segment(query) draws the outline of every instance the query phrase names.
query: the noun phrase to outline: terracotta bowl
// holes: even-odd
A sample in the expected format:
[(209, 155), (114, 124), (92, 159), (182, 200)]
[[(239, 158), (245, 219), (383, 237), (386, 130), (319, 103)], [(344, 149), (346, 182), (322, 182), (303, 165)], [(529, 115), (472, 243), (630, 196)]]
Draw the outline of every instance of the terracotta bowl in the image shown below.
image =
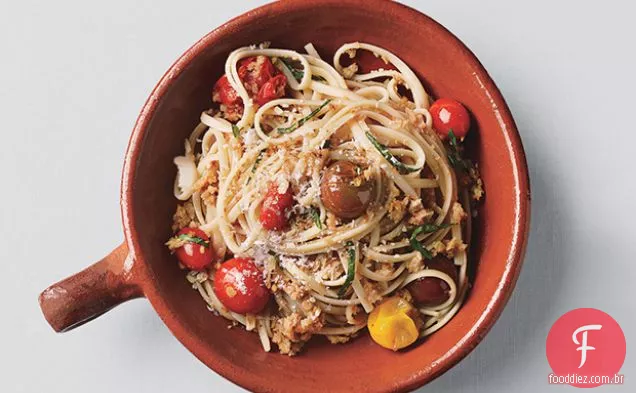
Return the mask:
[[(144, 106), (133, 131), (124, 164), (121, 195), (123, 224), (126, 241), (108, 256), (85, 270), (48, 288), (40, 295), (40, 303), (46, 319), (56, 331), (65, 331), (92, 319), (128, 299), (146, 297), (172, 332), (191, 352), (212, 369), (235, 383), (253, 391), (324, 392), (381, 392), (409, 390), (427, 383), (453, 366), (478, 344), (499, 316), (512, 291), (521, 268), (529, 221), (529, 183), (523, 149), (513, 119), (501, 94), (478, 60), (456, 37), (430, 18), (403, 5), (383, 0), (291, 0), (267, 5), (244, 14), (211, 32), (184, 53), (159, 82)], [(227, 330), (227, 321), (210, 313), (197, 293), (188, 285), (174, 258), (163, 244), (171, 234), (171, 218), (177, 202), (171, 194), (176, 171), (171, 159), (182, 152), (184, 139), (198, 122), (200, 112), (211, 105), (211, 86), (220, 77), (227, 54), (237, 47), (270, 40), (274, 47), (299, 49), (311, 41), (326, 58), (339, 46), (349, 41), (364, 41), (384, 47), (400, 56), (419, 76), (433, 95), (453, 97), (464, 103), (473, 114), (472, 145), (483, 174), (486, 196), (472, 241), (473, 285), (468, 298), (458, 314), (443, 329), (409, 349), (394, 354), (373, 343), (366, 333), (346, 345), (330, 345), (318, 337), (300, 356), (292, 357), (262, 351), (257, 335), (238, 329)]]

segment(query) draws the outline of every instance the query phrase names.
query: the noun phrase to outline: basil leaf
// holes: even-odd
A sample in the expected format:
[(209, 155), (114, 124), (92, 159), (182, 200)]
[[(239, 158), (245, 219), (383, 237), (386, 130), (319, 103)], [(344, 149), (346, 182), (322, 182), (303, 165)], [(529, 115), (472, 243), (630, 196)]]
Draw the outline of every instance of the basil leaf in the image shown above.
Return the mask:
[(327, 105), (333, 100), (329, 99), (315, 109), (308, 115), (293, 124), (289, 127), (283, 128), (277, 128), (277, 131), (281, 134), (285, 134), (290, 133), (297, 129), (303, 125), (308, 121), (315, 116)]
[(419, 242), (416, 238), (413, 237), (409, 239), (409, 242), (412, 248), (416, 251), (420, 252), (423, 258), (428, 259), (433, 259), (433, 257), (432, 253)]
[(295, 79), (299, 81), (304, 77), (304, 71), (296, 69), (293, 65), (288, 59), (280, 57), (279, 59), (292, 74)]
[(469, 170), (472, 164), (467, 160), (462, 157), (458, 147), (457, 139), (452, 129), (450, 129), (448, 135), (449, 147), (447, 155), (449, 163), (454, 167), (460, 170)]
[(448, 134), (449, 140), (449, 144), (454, 147), (456, 148), (457, 146), (457, 140), (455, 135), (452, 129), (450, 129)]
[(421, 233), (432, 233), (450, 226), (450, 224), (442, 224), (438, 225), (432, 224), (428, 223), (430, 224), (424, 224), (415, 228), (412, 233), (411, 235), (412, 239)]
[[(279, 59), (291, 73), (292, 75), (297, 81), (301, 81), (304, 76), (304, 71), (296, 68), (295, 67), (288, 59), (284, 58), (279, 58)], [(316, 75), (312, 75), (312, 80), (317, 81), (324, 82), (327, 80), (326, 79), (320, 76)]]
[(439, 230), (451, 226), (448, 224), (443, 224), (439, 225), (431, 224), (423, 224), (423, 225), (416, 227), (411, 234), (409, 239), (409, 243), (414, 250), (420, 252), (423, 258), (431, 260), (433, 257), (432, 253), (428, 249), (423, 246), (419, 240), (417, 240), (417, 236), (421, 233), (431, 233), (435, 232)]
[(255, 173), (257, 167), (261, 161), (263, 157), (264, 153), (266, 149), (264, 149), (260, 151), (257, 157), (251, 170), (252, 173)]
[(354, 247), (353, 249), (353, 242), (349, 241), (344, 245), (350, 248), (347, 250), (348, 256), (348, 263), (347, 276), (345, 282), (341, 287), (338, 293), (338, 297), (342, 297), (346, 292), (351, 285), (353, 281), (355, 274), (355, 264), (356, 252)]
[(177, 237), (180, 241), (181, 240), (191, 243), (194, 243), (202, 246), (206, 248), (209, 248), (209, 242), (197, 236), (188, 234), (181, 234)]
[(313, 206), (310, 212), (310, 213), (315, 224), (318, 229), (321, 230), (323, 229), (322, 223), (321, 221), (320, 214), (318, 209), (314, 207)]
[[(261, 161), (266, 149), (264, 149), (259, 152), (257, 157), (251, 169), (251, 173), (254, 174), (256, 170), (257, 167)], [(246, 185), (251, 181), (252, 176), (251, 176), (247, 178)]]
[(419, 168), (408, 166), (403, 163), (389, 152), (388, 148), (384, 145), (379, 142), (370, 132), (366, 131), (365, 133), (367, 137), (372, 144), (388, 162), (392, 165), (397, 169), (407, 173), (415, 172), (422, 168)]
[(240, 135), (240, 129), (234, 124), (232, 124), (232, 132), (234, 136), (234, 137), (238, 139)]

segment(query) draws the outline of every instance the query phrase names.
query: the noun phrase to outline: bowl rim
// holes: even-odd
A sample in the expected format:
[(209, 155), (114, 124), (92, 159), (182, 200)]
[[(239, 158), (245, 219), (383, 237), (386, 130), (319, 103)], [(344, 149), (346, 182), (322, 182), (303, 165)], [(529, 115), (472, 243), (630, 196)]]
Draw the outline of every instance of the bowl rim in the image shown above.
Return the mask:
[(168, 69), (152, 91), (141, 110), (133, 129), (125, 157), (121, 185), (121, 210), (126, 242), (135, 261), (134, 267), (144, 294), (160, 317), (172, 333), (189, 351), (210, 368), (225, 378), (249, 390), (272, 390), (262, 385), (261, 380), (248, 373), (241, 373), (232, 363), (221, 357), (211, 357), (203, 350), (205, 343), (189, 333), (188, 327), (170, 309), (170, 305), (163, 297), (144, 260), (134, 220), (133, 195), (133, 185), (138, 159), (143, 148), (143, 141), (151, 121), (160, 103), (172, 84), (196, 57), (208, 47), (243, 25), (254, 23), (265, 15), (282, 14), (314, 7), (331, 6), (355, 6), (364, 4), (365, 8), (372, 8), (377, 11), (389, 9), (393, 12), (434, 26), (438, 34), (443, 34), (456, 43), (456, 47), (476, 71), (475, 77), (480, 81), (482, 89), (489, 98), (506, 141), (507, 153), (511, 158), (514, 181), (514, 221), (512, 227), (512, 242), (503, 275), (499, 278), (499, 284), (481, 315), (462, 337), (438, 362), (436, 367), (424, 369), (409, 378), (393, 382), (385, 391), (403, 391), (415, 389), (438, 377), (455, 365), (476, 347), (498, 319), (511, 295), (522, 267), (530, 226), (530, 183), (525, 155), (520, 136), (507, 104), (491, 77), (470, 49), (450, 31), (430, 17), (419, 11), (394, 1), (378, 0), (288, 0), (266, 4), (248, 11), (228, 21), (205, 35), (184, 52)]

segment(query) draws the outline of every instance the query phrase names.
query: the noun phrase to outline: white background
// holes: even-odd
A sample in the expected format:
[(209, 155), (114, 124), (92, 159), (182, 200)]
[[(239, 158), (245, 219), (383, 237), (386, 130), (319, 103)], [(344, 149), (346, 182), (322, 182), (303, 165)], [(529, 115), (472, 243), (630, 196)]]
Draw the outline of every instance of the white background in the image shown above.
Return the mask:
[[(37, 295), (43, 288), (99, 259), (122, 240), (118, 195), (122, 161), (132, 125), (151, 88), (177, 56), (204, 34), (229, 19), (264, 2), (260, 1), (29, 1), (2, 2), (0, 8), (0, 145), (1, 190), (0, 305), (0, 392), (237, 392), (242, 390), (208, 370), (173, 338), (145, 300), (134, 301), (73, 332), (56, 336), (38, 311)], [(633, 349), (636, 338), (636, 236), (635, 227), (636, 177), (634, 173), (636, 64), (634, 8), (633, 1), (407, 1), (448, 27), (476, 53), (502, 90), (518, 123), (529, 161), (533, 195), (532, 230), (525, 265), (512, 300), (490, 334), (468, 358), (426, 388), (427, 392), (511, 392), (574, 391), (569, 387), (548, 386), (545, 338), (552, 323), (566, 311), (580, 307), (596, 307), (612, 315), (622, 326), (628, 341), (628, 355), (622, 371), (627, 375), (625, 387), (601, 387), (596, 391), (636, 391), (636, 366)]]

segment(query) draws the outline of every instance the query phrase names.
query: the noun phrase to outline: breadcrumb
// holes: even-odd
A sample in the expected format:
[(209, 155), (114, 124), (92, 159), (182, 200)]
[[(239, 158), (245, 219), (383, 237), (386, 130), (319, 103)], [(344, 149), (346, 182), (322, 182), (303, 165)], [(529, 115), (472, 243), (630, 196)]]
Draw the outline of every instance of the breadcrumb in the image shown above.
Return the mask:
[(189, 227), (195, 226), (195, 221), (196, 215), (195, 211), (194, 206), (190, 200), (185, 203), (178, 205), (176, 210), (173, 216), (173, 222), (172, 229), (174, 233), (184, 228)]
[(326, 337), (329, 341), (330, 343), (335, 344), (342, 344), (346, 343), (351, 340), (352, 336), (338, 335), (327, 335)]
[(421, 198), (410, 199), (408, 210), (410, 214), (408, 221), (409, 224), (414, 225), (421, 225), (429, 221), (433, 217), (434, 213), (433, 209), (428, 209), (424, 207), (423, 203)]
[(451, 224), (458, 224), (467, 217), (467, 215), (462, 206), (459, 202), (455, 202), (452, 206), (451, 209), (450, 220)]
[(418, 251), (415, 256), (408, 261), (406, 263), (406, 268), (409, 273), (414, 273), (422, 270), (424, 267), (422, 256)]

